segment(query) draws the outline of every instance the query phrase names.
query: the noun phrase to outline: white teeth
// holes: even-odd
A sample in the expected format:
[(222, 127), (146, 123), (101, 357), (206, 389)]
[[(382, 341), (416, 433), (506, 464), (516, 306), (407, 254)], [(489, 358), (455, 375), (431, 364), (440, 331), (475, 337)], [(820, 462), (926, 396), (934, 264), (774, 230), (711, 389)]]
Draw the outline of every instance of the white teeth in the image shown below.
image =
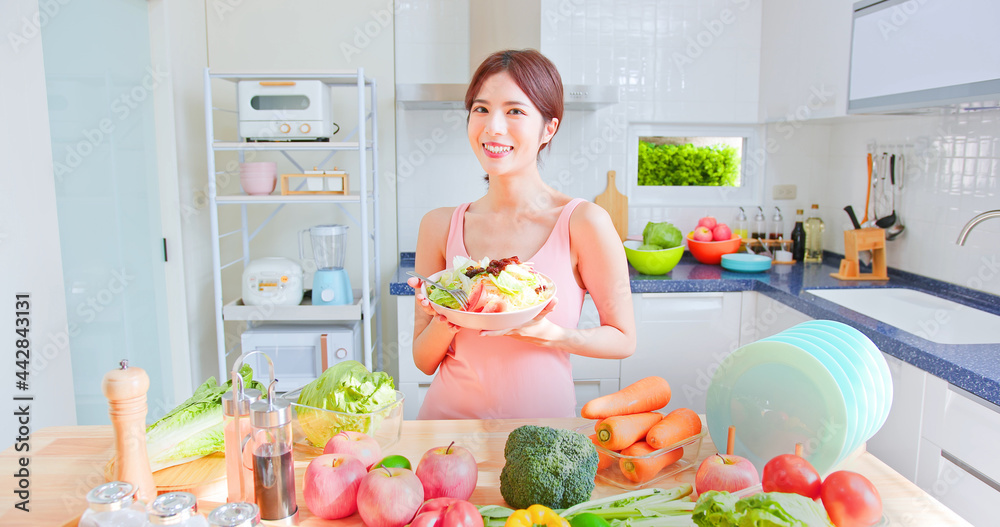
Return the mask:
[(507, 146), (496, 146), (492, 145), (484, 144), (484, 148), (488, 151), (495, 154), (504, 153), (511, 151), (513, 147)]

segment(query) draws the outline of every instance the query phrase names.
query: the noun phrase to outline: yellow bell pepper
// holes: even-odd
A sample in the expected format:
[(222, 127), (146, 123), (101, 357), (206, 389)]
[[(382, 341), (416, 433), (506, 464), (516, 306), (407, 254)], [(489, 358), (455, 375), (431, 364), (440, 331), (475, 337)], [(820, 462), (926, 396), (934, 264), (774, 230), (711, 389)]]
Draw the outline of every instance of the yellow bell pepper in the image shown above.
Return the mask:
[(504, 527), (532, 527), (536, 526), (545, 527), (569, 527), (569, 522), (565, 519), (549, 508), (539, 504), (535, 504), (525, 509), (521, 509), (516, 511), (508, 517)]

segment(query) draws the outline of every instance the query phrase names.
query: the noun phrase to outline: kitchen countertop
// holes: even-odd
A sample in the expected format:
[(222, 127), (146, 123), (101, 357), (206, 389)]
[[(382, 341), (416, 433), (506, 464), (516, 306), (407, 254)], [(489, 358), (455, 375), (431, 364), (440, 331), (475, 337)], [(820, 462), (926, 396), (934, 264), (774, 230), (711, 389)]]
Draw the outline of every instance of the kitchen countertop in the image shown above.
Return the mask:
[[(88, 490), (104, 482), (103, 469), (113, 451), (113, 432), (111, 426), (77, 426), (73, 427), (52, 427), (33, 431), (31, 448), (30, 513), (13, 508), (14, 496), (11, 492), (0, 493), (0, 525), (75, 526), (79, 517), (86, 509), (85, 496)], [(518, 426), (532, 424), (571, 429), (594, 422), (578, 418), (560, 419), (422, 421), (404, 421), (400, 441), (384, 450), (384, 454), (401, 454), (416, 463), (427, 449), (453, 442), (469, 449), (475, 457), (479, 468), (477, 487), (469, 501), (478, 505), (503, 503), (499, 490), (499, 473), (504, 463), (503, 450), (509, 432)], [(837, 468), (863, 473), (876, 487), (882, 499), (884, 515), (890, 525), (931, 526), (967, 526), (971, 525), (925, 492), (870, 454), (860, 449)], [(311, 516), (302, 499), (302, 479), (308, 463), (317, 453), (297, 447), (294, 454), (300, 526), (363, 526), (358, 514), (341, 520), (327, 521)], [(654, 486), (668, 488), (683, 483), (694, 483), (694, 470), (686, 470), (659, 482)], [(224, 490), (221, 495), (199, 495), (199, 511), (206, 514), (225, 501)], [(13, 468), (21, 454), (11, 447), (0, 453), (0, 465)], [(599, 482), (593, 494), (594, 499), (625, 491)], [(707, 435), (703, 440), (698, 462), (716, 451), (712, 441)]]
[[(813, 318), (839, 321), (855, 327), (866, 335), (884, 352), (923, 370), (988, 401), (1000, 405), (1000, 343), (959, 345), (932, 342), (806, 292), (811, 289), (852, 288), (910, 288), (1000, 315), (1000, 297), (979, 291), (890, 268), (888, 281), (842, 281), (829, 276), (838, 270), (841, 255), (827, 252), (821, 264), (774, 265), (769, 271), (761, 273), (744, 273), (728, 271), (717, 265), (700, 264), (687, 253), (671, 272), (662, 276), (642, 275), (629, 266), (632, 293), (689, 292), (731, 292), (754, 291), (765, 295)], [(406, 283), (406, 271), (412, 269), (414, 253), (402, 253), (399, 267), (390, 285), (390, 295), (413, 295), (413, 290)]]

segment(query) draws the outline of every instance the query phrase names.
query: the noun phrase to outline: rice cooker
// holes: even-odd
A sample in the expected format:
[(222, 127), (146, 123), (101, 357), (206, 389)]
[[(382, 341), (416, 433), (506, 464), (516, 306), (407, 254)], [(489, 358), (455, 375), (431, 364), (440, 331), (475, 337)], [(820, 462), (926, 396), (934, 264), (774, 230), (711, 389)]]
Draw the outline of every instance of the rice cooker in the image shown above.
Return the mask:
[(245, 268), (242, 277), (242, 295), (244, 304), (256, 306), (263, 305), (299, 305), (303, 297), (303, 270), (300, 264), (293, 260), (282, 257), (267, 257), (251, 260)]

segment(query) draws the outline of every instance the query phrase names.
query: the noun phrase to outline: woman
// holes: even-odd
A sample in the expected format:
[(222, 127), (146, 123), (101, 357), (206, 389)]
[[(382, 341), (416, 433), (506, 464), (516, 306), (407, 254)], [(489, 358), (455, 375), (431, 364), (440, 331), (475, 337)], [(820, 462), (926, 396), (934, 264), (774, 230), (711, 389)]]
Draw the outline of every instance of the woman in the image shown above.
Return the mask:
[[(576, 403), (569, 354), (618, 360), (631, 355), (635, 347), (635, 331), (627, 265), (623, 247), (608, 214), (597, 205), (560, 193), (543, 182), (538, 169), (538, 157), (557, 131), (563, 114), (563, 90), (560, 76), (553, 64), (536, 50), (510, 50), (494, 53), (483, 62), (472, 77), (464, 102), (469, 113), (467, 128), (470, 144), (488, 178), (488, 193), (475, 202), (428, 212), (420, 222), (414, 270), (426, 276), (451, 266), (456, 254), (475, 259), (517, 257), (554, 280), (557, 294), (536, 318), (523, 326), (503, 331), (482, 331), (459, 328), (434, 312), (426, 297), (418, 293), (414, 330), (413, 354), (416, 367), (429, 375), (437, 371), (417, 418), (424, 419), (562, 417), (574, 416)], [(600, 314), (600, 328), (576, 330), (585, 292), (589, 292)], [(409, 284), (419, 289), (419, 281), (411, 277)]]

